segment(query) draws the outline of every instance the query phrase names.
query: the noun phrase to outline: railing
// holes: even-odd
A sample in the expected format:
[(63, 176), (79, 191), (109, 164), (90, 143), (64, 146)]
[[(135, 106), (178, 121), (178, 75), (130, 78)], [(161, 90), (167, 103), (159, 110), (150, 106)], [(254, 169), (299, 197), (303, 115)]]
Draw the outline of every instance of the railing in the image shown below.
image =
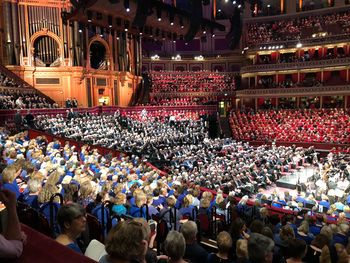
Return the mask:
[[(118, 110), (122, 113), (126, 112), (137, 112), (141, 111), (146, 108), (147, 112), (167, 111), (182, 111), (186, 110), (197, 111), (204, 111), (209, 114), (216, 113), (218, 109), (217, 105), (194, 105), (192, 106), (139, 106), (129, 107), (107, 106), (97, 106), (90, 108), (73, 108), (74, 112), (82, 113), (86, 112), (96, 114), (108, 113), (112, 113)], [(47, 108), (47, 109), (26, 109), (20, 110), (21, 115), (24, 115), (30, 110), (31, 114), (35, 116), (38, 115), (53, 115), (62, 114), (66, 116), (68, 108), (63, 108), (51, 109)], [(16, 113), (16, 110), (0, 110), (0, 121), (8, 121), (13, 119)]]
[(170, 97), (199, 97), (218, 96), (234, 96), (236, 92), (232, 91), (227, 91), (213, 92), (207, 91), (209, 92), (202, 91), (200, 92), (154, 92), (150, 93), (150, 96), (153, 97), (172, 98)]
[(260, 47), (269, 46), (279, 45), (283, 45), (285, 49), (286, 48), (295, 48), (297, 44), (298, 44), (301, 40), (304, 47), (318, 44), (322, 43), (323, 44), (331, 44), (338, 43), (342, 41), (348, 41), (350, 36), (350, 34), (342, 34), (338, 35), (312, 38), (311, 37), (300, 40), (299, 39), (289, 40), (272, 40), (269, 42), (263, 42), (249, 47), (248, 53), (254, 53), (259, 50), (260, 50)]
[(236, 97), (254, 97), (254, 98), (263, 96), (264, 97), (270, 97), (293, 96), (299, 96), (301, 95), (306, 96), (325, 95), (343, 95), (350, 94), (350, 83), (345, 85), (335, 86), (330, 86), (308, 87), (285, 88), (263, 89), (250, 89), (240, 90), (236, 92)]
[(295, 70), (315, 68), (323, 68), (333, 66), (331, 67), (342, 66), (348, 66), (350, 63), (350, 57), (345, 57), (347, 58), (340, 58), (332, 59), (320, 60), (301, 62), (286, 63), (272, 64), (268, 64), (254, 65), (246, 66), (241, 68), (241, 72), (242, 74), (246, 73), (257, 72), (267, 71), (286, 70)]

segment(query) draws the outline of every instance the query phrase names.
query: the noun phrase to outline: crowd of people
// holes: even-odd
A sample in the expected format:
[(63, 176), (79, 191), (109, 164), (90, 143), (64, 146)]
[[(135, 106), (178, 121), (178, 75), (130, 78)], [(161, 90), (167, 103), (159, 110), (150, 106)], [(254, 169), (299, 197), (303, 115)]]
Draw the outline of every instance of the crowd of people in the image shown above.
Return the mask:
[(0, 109), (9, 109), (7, 110), (16, 109), (25, 109), (48, 108), (58, 108), (58, 104), (57, 103), (53, 103), (53, 104), (47, 101), (45, 97), (42, 97), (33, 91), (22, 91), (19, 89), (15, 90), (3, 90), (0, 94)]
[(263, 76), (265, 77), (260, 77), (257, 84), (255, 88), (260, 89), (282, 88), (306, 87), (318, 87), (323, 85), (322, 82), (321, 82), (314, 77), (308, 77), (303, 80), (299, 82), (297, 82), (293, 81), (289, 76), (289, 78), (282, 81), (276, 82), (274, 77), (272, 76)]
[(65, 107), (68, 108), (77, 108), (78, 106), (78, 102), (76, 98), (67, 98), (65, 102)]
[(231, 125), (233, 137), (238, 140), (249, 140), (258, 141), (273, 140), (287, 142), (306, 142), (331, 143), (350, 144), (350, 115), (349, 110), (339, 109), (309, 109), (297, 110), (272, 110), (244, 113), (246, 112), (232, 112), (231, 121)]
[[(257, 45), (265, 43), (271, 43), (276, 41), (297, 40), (304, 38), (311, 38), (313, 35), (304, 36), (303, 31), (308, 28), (317, 28), (319, 32), (326, 32), (333, 35), (350, 33), (349, 25), (350, 17), (350, 12), (342, 12), (344, 13), (339, 13), (323, 15), (314, 15), (303, 18), (297, 18), (289, 20), (282, 20), (263, 23), (254, 23), (248, 24), (248, 27), (246, 39), (246, 45), (249, 46)], [(333, 25), (338, 25), (337, 29), (340, 32), (333, 32), (328, 30), (328, 28)]]
[[(166, 120), (160, 123), (156, 116), (152, 121), (147, 121), (144, 128), (132, 119), (125, 118), (131, 130), (138, 134), (147, 133), (150, 140), (157, 136), (153, 131), (162, 130), (172, 134), (172, 127), (177, 127), (186, 137), (172, 137), (166, 145), (158, 145), (152, 150), (172, 161), (168, 175), (160, 176), (158, 171), (147, 166), (142, 156), (135, 155), (115, 157), (111, 154), (102, 155), (95, 149), (86, 145), (78, 149), (67, 142), (63, 145), (57, 140), (49, 142), (42, 136), (30, 140), (26, 132), (11, 136), (5, 130), (0, 133), (3, 161), (2, 180), (3, 188), (14, 192), (17, 199), (37, 209), (49, 218), (50, 214), (47, 204), (54, 193), (63, 194), (63, 205), (57, 199), (57, 223), (60, 228), (56, 241), (80, 253), (84, 251), (86, 245), (79, 237), (86, 229), (85, 211), (92, 214), (100, 220), (102, 214), (98, 208), (106, 200), (113, 204), (112, 213), (118, 216), (129, 216), (128, 220), (118, 222), (110, 231), (105, 242), (107, 255), (101, 258), (101, 262), (112, 262), (116, 258), (126, 260), (136, 259), (140, 262), (156, 262), (159, 258), (147, 251), (152, 248), (156, 233), (144, 219), (130, 219), (156, 216), (165, 219), (170, 230), (165, 240), (161, 258), (165, 258), (173, 262), (184, 259), (194, 262), (216, 262), (221, 259), (225, 262), (274, 262), (301, 262), (301, 258), (309, 262), (338, 262), (339, 258), (348, 258), (347, 254), (336, 252), (335, 247), (345, 248), (348, 244), (349, 227), (346, 219), (350, 213), (347, 187), (350, 176), (349, 155), (331, 154), (326, 158), (318, 160), (313, 149), (289, 147), (262, 146), (255, 148), (246, 143), (236, 142), (231, 139), (209, 139), (205, 130), (205, 121), (200, 119), (186, 121)], [(206, 216), (211, 221), (213, 208), (219, 216), (232, 219), (227, 232), (220, 232), (216, 238), (219, 253), (209, 253), (199, 245), (196, 239), (198, 228), (192, 220)], [(271, 187), (282, 175), (282, 171), (290, 171), (305, 162), (315, 166), (314, 178), (304, 185), (300, 194), (273, 192), (268, 196), (262, 189)], [(268, 201), (274, 206), (296, 211), (302, 217), (287, 216), (282, 219), (269, 214), (269, 210), (262, 205)], [(102, 127), (110, 117), (118, 119), (118, 115), (93, 116), (90, 126)], [(312, 213), (318, 211), (325, 206), (329, 217), (314, 217)], [(255, 206), (247, 206), (248, 197), (257, 194)], [(333, 261), (318, 261), (320, 254), (324, 257), (331, 255)], [(216, 190), (216, 196), (200, 187)], [(234, 200), (237, 195), (243, 199), (238, 203)], [(312, 203), (311, 213), (305, 209)], [(142, 116), (134, 116), (145, 120), (145, 111)], [(343, 196), (339, 196), (339, 189), (343, 189)], [(127, 128), (116, 132), (124, 134)], [(332, 224), (326, 224), (327, 220), (333, 220)], [(77, 119), (91, 116), (76, 116)], [(99, 117), (102, 122), (93, 122)]]
[[(198, 105), (209, 104), (217, 98), (217, 96), (209, 93), (223, 93), (233, 91), (235, 90), (234, 77), (226, 73), (213, 72), (209, 71), (177, 72), (178, 71), (151, 71), (149, 75), (151, 80), (150, 103), (153, 105), (165, 105), (169, 106), (184, 105)], [(204, 93), (200, 96), (194, 94), (179, 98), (176, 94), (180, 93)], [(206, 93), (206, 97), (202, 95)]]
[(256, 64), (267, 64), (286, 63), (303, 62), (326, 59), (344, 58), (346, 55), (343, 49), (339, 49), (335, 55), (334, 50), (330, 50), (323, 57), (316, 55), (315, 54), (311, 55), (307, 52), (305, 52), (301, 55), (297, 55), (296, 53), (281, 53), (276, 59), (272, 59), (271, 55), (260, 55), (257, 57)]
[(193, 97), (176, 97), (174, 96), (170, 98), (168, 97), (162, 98), (164, 97), (155, 96), (150, 99), (150, 105), (174, 106), (186, 106), (201, 105), (205, 105), (216, 104), (218, 100), (218, 97), (216, 96)]

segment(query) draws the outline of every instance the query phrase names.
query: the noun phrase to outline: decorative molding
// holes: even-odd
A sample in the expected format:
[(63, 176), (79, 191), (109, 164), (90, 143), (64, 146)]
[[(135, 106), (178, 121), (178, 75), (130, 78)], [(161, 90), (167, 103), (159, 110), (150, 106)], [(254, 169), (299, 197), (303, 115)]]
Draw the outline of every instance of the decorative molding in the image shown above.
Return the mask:
[(150, 96), (153, 97), (167, 98), (176, 97), (199, 97), (218, 96), (226, 96), (230, 97), (234, 96), (236, 92), (234, 91), (224, 91), (220, 92), (166, 92), (150, 93)]
[(309, 87), (288, 88), (282, 89), (248, 89), (244, 90), (236, 91), (236, 98), (250, 98), (267, 97), (271, 98), (272, 97), (296, 97), (321, 95), (325, 96), (346, 95), (350, 95), (350, 85), (344, 85), (340, 86), (331, 86)]
[(42, 30), (35, 33), (30, 37), (30, 46), (31, 54), (30, 52), (31, 60), (31, 64), (33, 67), (35, 63), (34, 60), (34, 44), (37, 38), (38, 39), (40, 37), (47, 36), (52, 38), (57, 42), (59, 49), (59, 56), (62, 66), (64, 51), (63, 44), (60, 37), (46, 28), (42, 28)]
[(333, 68), (339, 66), (349, 66), (350, 64), (350, 56), (345, 58), (327, 59), (323, 60), (319, 60), (303, 62), (284, 63), (274, 64), (268, 64), (254, 65), (246, 66), (241, 68), (241, 73), (243, 74), (247, 73), (264, 72), (269, 71), (292, 70), (308, 69), (317, 68), (326, 68), (331, 67)]

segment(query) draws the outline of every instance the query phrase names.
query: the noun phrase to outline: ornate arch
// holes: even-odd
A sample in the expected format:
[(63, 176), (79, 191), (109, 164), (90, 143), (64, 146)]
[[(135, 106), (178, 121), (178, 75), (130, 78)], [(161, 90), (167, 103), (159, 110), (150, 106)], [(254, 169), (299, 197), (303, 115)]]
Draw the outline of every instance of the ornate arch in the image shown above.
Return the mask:
[(42, 30), (35, 33), (31, 36), (30, 41), (30, 48), (31, 52), (32, 62), (33, 64), (34, 56), (34, 44), (36, 40), (40, 37), (47, 36), (52, 38), (57, 42), (59, 49), (59, 56), (61, 63), (63, 63), (63, 59), (64, 51), (63, 45), (59, 36), (58, 36), (54, 33), (50, 31), (46, 28), (43, 28)]
[[(92, 37), (89, 41), (87, 54), (90, 54), (90, 49), (93, 42), (99, 42), (105, 47), (106, 53), (105, 57), (107, 62), (107, 68), (109, 71), (111, 63), (110, 50), (109, 46), (106, 40), (99, 36), (100, 35), (95, 35), (97, 36)], [(91, 68), (90, 56), (89, 58), (89, 65)]]

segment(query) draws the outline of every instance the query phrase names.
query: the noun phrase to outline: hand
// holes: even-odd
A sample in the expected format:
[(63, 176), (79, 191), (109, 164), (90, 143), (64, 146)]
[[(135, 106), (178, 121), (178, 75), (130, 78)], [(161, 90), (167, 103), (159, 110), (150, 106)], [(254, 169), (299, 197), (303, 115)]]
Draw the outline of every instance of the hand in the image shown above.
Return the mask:
[(16, 209), (16, 202), (17, 204), (16, 194), (10, 190), (4, 189), (0, 191), (0, 201), (5, 205), (7, 209)]
[(250, 236), (251, 235), (247, 234), (244, 230), (243, 233), (242, 233), (244, 237), (244, 238), (248, 240)]

